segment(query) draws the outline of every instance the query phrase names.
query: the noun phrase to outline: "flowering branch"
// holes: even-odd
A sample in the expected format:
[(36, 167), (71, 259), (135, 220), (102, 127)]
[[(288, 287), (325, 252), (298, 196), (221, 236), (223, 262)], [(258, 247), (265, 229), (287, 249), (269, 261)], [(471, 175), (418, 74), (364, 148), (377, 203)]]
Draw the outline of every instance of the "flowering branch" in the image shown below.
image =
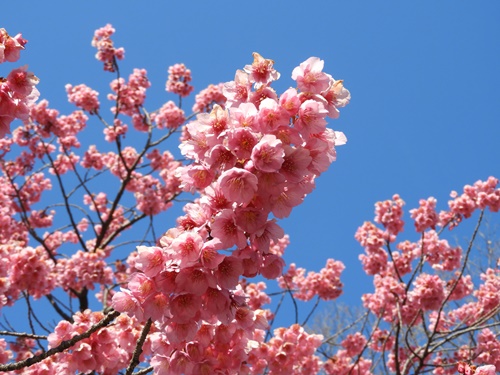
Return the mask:
[(91, 336), (93, 333), (106, 326), (121, 314), (116, 311), (110, 311), (102, 320), (91, 327), (90, 329), (83, 333), (75, 336), (72, 339), (63, 341), (56, 347), (52, 348), (41, 354), (31, 357), (19, 362), (2, 365), (0, 365), (0, 372), (8, 371), (17, 370), (28, 367), (32, 365), (40, 362), (49, 357), (54, 355), (54, 354), (63, 352), (65, 350), (70, 348), (78, 342)]

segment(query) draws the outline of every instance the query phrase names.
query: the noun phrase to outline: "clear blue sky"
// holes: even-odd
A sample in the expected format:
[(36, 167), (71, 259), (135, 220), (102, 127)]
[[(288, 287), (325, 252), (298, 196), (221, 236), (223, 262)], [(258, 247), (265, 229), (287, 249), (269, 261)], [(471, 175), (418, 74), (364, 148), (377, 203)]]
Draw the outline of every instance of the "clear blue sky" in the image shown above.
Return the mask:
[[(325, 60), (325, 71), (344, 81), (352, 96), (351, 104), (341, 111), (340, 119), (329, 123), (332, 128), (345, 132), (349, 143), (338, 149), (338, 160), (317, 182), (317, 190), (282, 223), (293, 241), (285, 258), (309, 269), (320, 270), (328, 256), (341, 260), (348, 266), (343, 278), (349, 301), (358, 300), (360, 293), (371, 290), (369, 279), (364, 279), (357, 257), (362, 250), (353, 237), (356, 227), (373, 218), (373, 203), (399, 193), (407, 203), (406, 209), (416, 207), (419, 198), (434, 195), (444, 208), (450, 191), (491, 175), (500, 176), (500, 1), (421, 0), (417, 1), (261, 1), (67, 1), (27, 2), (23, 7), (13, 1), (3, 2), (0, 26), (13, 35), (21, 31), (29, 43), (20, 63), (29, 65), (41, 81), (39, 89), (52, 106), (67, 112), (73, 109), (66, 101), (64, 85), (84, 82), (100, 92), (102, 104), (111, 78), (94, 58), (95, 51), (89, 44), (95, 29), (110, 22), (116, 29), (115, 45), (126, 47), (126, 59), (120, 64), (122, 75), (127, 76), (134, 67), (145, 68), (153, 84), (146, 104), (155, 109), (163, 102), (173, 98), (164, 91), (168, 65), (183, 61), (192, 71), (196, 91), (205, 88), (208, 84), (233, 80), (235, 70), (251, 62), (253, 51), (276, 61), (275, 68), (283, 74), (276, 89), (282, 91), (294, 83), (290, 78), (292, 68), (312, 55)], [(0, 74), (6, 74), (7, 65), (0, 66)], [(164, 229), (173, 226), (173, 219)]]

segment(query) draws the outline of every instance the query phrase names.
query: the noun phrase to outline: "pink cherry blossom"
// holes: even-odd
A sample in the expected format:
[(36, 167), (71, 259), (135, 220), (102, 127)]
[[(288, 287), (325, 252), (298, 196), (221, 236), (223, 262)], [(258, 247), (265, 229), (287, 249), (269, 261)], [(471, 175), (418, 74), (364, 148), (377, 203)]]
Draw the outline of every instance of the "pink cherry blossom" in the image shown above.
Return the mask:
[(201, 304), (201, 298), (194, 294), (185, 293), (187, 294), (181, 294), (175, 297), (171, 300), (170, 309), (173, 318), (175, 322), (180, 323), (187, 323), (191, 320), (196, 317), (199, 312)]
[(221, 174), (219, 178), (219, 182), (221, 190), (226, 198), (230, 201), (242, 204), (248, 204), (252, 199), (257, 191), (258, 178), (252, 173), (243, 169), (234, 167)]
[(279, 172), (286, 178), (288, 182), (294, 183), (299, 182), (303, 180), (305, 175), (308, 173), (307, 169), (312, 160), (307, 149), (299, 148), (293, 148), (289, 146), (284, 146), (285, 154), (283, 163)]
[(234, 81), (231, 81), (224, 84), (222, 92), (225, 98), (227, 98), (227, 107), (236, 107), (241, 104), (245, 104), (248, 100), (252, 85), (250, 81), (248, 73), (242, 70), (237, 70), (236, 72)]
[(0, 64), (6, 61), (11, 62), (17, 61), (20, 57), (20, 51), (25, 49), (24, 47), (28, 41), (25, 39), (23, 39), (21, 34), (17, 34), (15, 37), (10, 36), (4, 28), (0, 28)]
[(254, 52), (253, 55), (254, 60), (252, 64), (244, 66), (244, 71), (249, 74), (250, 82), (255, 83), (257, 88), (261, 86), (266, 86), (275, 80), (279, 79), (280, 75), (273, 67), (274, 61), (272, 60), (263, 58), (260, 54)]
[(298, 117), (297, 121), (295, 123), (295, 127), (305, 139), (308, 139), (311, 134), (315, 134), (323, 132), (326, 128), (326, 122), (325, 118), (327, 114), (327, 112), (324, 108), (323, 104), (314, 100), (307, 100), (303, 102), (299, 108)]
[(312, 92), (318, 94), (328, 89), (331, 85), (330, 78), (322, 71), (324, 66), (324, 61), (316, 57), (311, 57), (302, 63), (292, 71), (292, 79), (296, 80), (299, 89), (304, 92)]
[(300, 98), (298, 96), (297, 90), (293, 88), (289, 88), (280, 96), (279, 101), (280, 106), (287, 111), (290, 116), (294, 116), (297, 114), (301, 104)]
[(260, 102), (259, 109), (258, 118), (259, 130), (264, 133), (275, 131), (282, 126), (287, 126), (289, 122), (290, 117), (288, 113), (281, 107), (279, 105), (277, 101), (271, 98), (265, 98)]
[(435, 310), (439, 309), (445, 297), (444, 286), (442, 281), (438, 275), (430, 275), (422, 273), (417, 278), (414, 283), (415, 288), (409, 293), (409, 298), (415, 300), (423, 310)]
[(113, 113), (121, 113), (130, 116), (139, 114), (139, 107), (144, 103), (146, 96), (146, 91), (151, 85), (147, 77), (147, 73), (145, 69), (134, 69), (133, 73), (129, 75), (129, 78), (128, 82), (121, 78), (113, 80), (110, 85), (114, 94), (108, 94), (108, 99), (115, 102), (117, 106), (112, 108)]
[(164, 253), (161, 248), (157, 247), (138, 246), (137, 249), (138, 256), (135, 262), (135, 267), (145, 273), (146, 276), (152, 277), (158, 274), (165, 266), (166, 258)]
[(349, 103), (350, 99), (350, 93), (343, 85), (343, 80), (335, 80), (332, 78), (330, 78), (330, 88), (326, 91), (322, 92), (321, 95), (327, 100), (327, 105), (325, 106), (328, 111), (328, 116), (335, 119), (339, 117), (339, 112), (338, 108), (344, 107)]
[(179, 236), (172, 241), (171, 246), (172, 250), (176, 252), (175, 256), (179, 261), (179, 265), (181, 268), (193, 266), (195, 264), (196, 264), (200, 257), (203, 244), (203, 239), (198, 233), (194, 232), (184, 232)]
[(237, 159), (233, 152), (220, 143), (211, 149), (209, 153), (209, 157), (207, 160), (209, 164), (214, 169), (227, 170), (233, 167), (236, 163)]
[(241, 274), (243, 273), (242, 263), (240, 259), (231, 256), (225, 258), (218, 266), (215, 275), (220, 286), (224, 288), (231, 289), (235, 287)]
[(6, 82), (8, 86), (12, 91), (15, 98), (20, 99), (25, 98), (31, 95), (37, 97), (32, 101), (34, 101), (38, 98), (39, 94), (35, 87), (39, 83), (39, 79), (31, 72), (27, 72), (27, 66), (23, 66), (23, 67), (12, 70), (7, 77)]
[(211, 227), (211, 235), (222, 243), (222, 248), (229, 248), (235, 245), (239, 248), (245, 247), (247, 243), (247, 239), (245, 235), (243, 230), (236, 225), (235, 218), (233, 211), (229, 209), (225, 209), (216, 217)]
[(279, 171), (284, 161), (285, 152), (282, 146), (282, 142), (273, 135), (264, 135), (253, 149), (251, 157), (253, 164), (258, 170), (271, 173)]
[(250, 158), (252, 152), (254, 147), (258, 141), (257, 134), (250, 129), (246, 128), (236, 128), (228, 133), (228, 145), (231, 151), (239, 158), (244, 160)]
[(250, 233), (255, 233), (264, 227), (267, 221), (267, 215), (264, 211), (253, 208), (238, 208), (235, 212), (235, 221), (238, 227), (242, 228), (245, 232)]
[(489, 366), (484, 366), (482, 372), (487, 373), (492, 373), (493, 370), (500, 371), (500, 342), (495, 335), (490, 329), (486, 328), (479, 333), (478, 339), (478, 343), (476, 351), (477, 358), (477, 362), (481, 364), (491, 365)]
[[(38, 363), (16, 370), (31, 375), (41, 373), (90, 373), (115, 374), (135, 365), (136, 354), (141, 365), (151, 365), (156, 373), (256, 373), (265, 371), (272, 373), (310, 374), (320, 372), (322, 362), (315, 354), (323, 337), (307, 333), (298, 325), (276, 329), (272, 339), (265, 338), (274, 314), (263, 306), (271, 301), (263, 283), (251, 284), (241, 278), (259, 276), (273, 280), (282, 275), (285, 264), (283, 256), (289, 241), (276, 219), (285, 217), (313, 191), (316, 179), (335, 159), (335, 147), (346, 141), (342, 134), (326, 128), (327, 105), (340, 106), (342, 99), (325, 98), (330, 92), (299, 92), (291, 88), (281, 95), (270, 85), (279, 78), (272, 61), (254, 53), (254, 63), (236, 74), (234, 83), (212, 85), (198, 94), (195, 100), (196, 119), (179, 129), (190, 116), (170, 100), (149, 111), (146, 99), (151, 85), (145, 69), (134, 69), (128, 77), (118, 74), (118, 61), (123, 57), (123, 49), (116, 49), (111, 38), (115, 30), (109, 25), (96, 31), (92, 43), (105, 70), (117, 72), (108, 96), (111, 114), (103, 111), (96, 92), (85, 85), (67, 86), (68, 100), (80, 109), (64, 116), (43, 101), (35, 106), (37, 78), (24, 67), (14, 71), (0, 86), (3, 127), (17, 118), (25, 121), (8, 140), (0, 143), (3, 159), (0, 185), (0, 308), (15, 304), (22, 295), (32, 304), (46, 297), (63, 319), (48, 336), (49, 347), (58, 352)], [(324, 269), (301, 279), (297, 271), (293, 282), (305, 295), (307, 287), (322, 299), (336, 299), (342, 291), (342, 263), (330, 259)], [(196, 193), (171, 229), (157, 233), (158, 214), (170, 208), (182, 190)], [(166, 90), (185, 98), (192, 91), (190, 71), (181, 63), (170, 67)], [(36, 358), (43, 343), (24, 338), (8, 352), (0, 339), (1, 361)], [(165, 142), (173, 133), (181, 133), (181, 161), (164, 149)], [(88, 124), (109, 143), (97, 146), (86, 145), (81, 135)], [(61, 195), (61, 202), (45, 205), (45, 192), (53, 186)], [(141, 221), (145, 224), (143, 234), (136, 238), (121, 235)], [(17, 53), (2, 40), (2, 60)], [(58, 346), (81, 334), (85, 336), (65, 350)], [(136, 131), (145, 141), (144, 146), (133, 147)], [(59, 299), (51, 296), (53, 292), (66, 293), (71, 303)], [(467, 290), (467, 285), (456, 284), (457, 295)], [(98, 302), (102, 308), (94, 312), (86, 309)], [(358, 366), (364, 370), (368, 362), (360, 358)], [(12, 39), (23, 47), (25, 42), (20, 36)], [(482, 200), (494, 206), (494, 195)], [(134, 251), (130, 254), (121, 252), (127, 247)], [(82, 310), (74, 315), (71, 309)], [(94, 129), (95, 123), (104, 131)]]
[(498, 372), (495, 372), (499, 369), (497, 368), (493, 365), (483, 365), (485, 366), (481, 366), (477, 367), (474, 373), (476, 375), (494, 375)]

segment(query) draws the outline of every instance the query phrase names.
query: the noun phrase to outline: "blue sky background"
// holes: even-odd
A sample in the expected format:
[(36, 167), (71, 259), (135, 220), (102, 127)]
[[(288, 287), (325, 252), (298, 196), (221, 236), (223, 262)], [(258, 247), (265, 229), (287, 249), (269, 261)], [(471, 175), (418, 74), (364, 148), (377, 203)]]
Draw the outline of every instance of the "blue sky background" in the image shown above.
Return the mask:
[[(0, 75), (5, 75), (13, 67), (26, 63), (40, 79), (39, 91), (53, 106), (66, 114), (74, 108), (66, 102), (65, 84), (85, 83), (100, 92), (101, 104), (104, 108), (112, 74), (102, 72), (102, 64), (94, 59), (95, 49), (89, 45), (95, 29), (110, 23), (116, 28), (115, 45), (125, 47), (126, 59), (120, 63), (122, 76), (127, 76), (135, 67), (147, 69), (152, 84), (146, 104), (148, 108), (155, 109), (172, 98), (164, 89), (168, 66), (183, 61), (192, 71), (195, 90), (201, 90), (209, 84), (233, 80), (235, 70), (252, 62), (253, 51), (273, 60), (282, 77), (275, 87), (279, 93), (294, 84), (290, 77), (292, 69), (311, 55), (325, 60), (325, 71), (344, 81), (352, 96), (351, 104), (342, 110), (340, 119), (330, 123), (331, 127), (347, 134), (348, 144), (338, 149), (338, 160), (317, 182), (317, 190), (282, 223), (292, 241), (285, 260), (318, 271), (329, 257), (344, 261), (345, 302), (358, 302), (361, 293), (371, 291), (371, 281), (363, 275), (357, 256), (363, 251), (353, 238), (358, 225), (373, 218), (373, 203), (399, 193), (407, 203), (406, 209), (417, 207), (419, 198), (435, 196), (444, 209), (450, 191), (491, 175), (500, 176), (500, 1), (421, 0), (417, 1), (301, 1), (255, 0), (250, 2), (230, 1), (58, 1), (31, 2), (20, 9), (20, 4), (12, 1), (2, 4), (1, 24), (12, 36), (21, 31), (29, 43), (19, 63), (0, 65)], [(165, 230), (174, 225), (173, 217), (164, 223)]]

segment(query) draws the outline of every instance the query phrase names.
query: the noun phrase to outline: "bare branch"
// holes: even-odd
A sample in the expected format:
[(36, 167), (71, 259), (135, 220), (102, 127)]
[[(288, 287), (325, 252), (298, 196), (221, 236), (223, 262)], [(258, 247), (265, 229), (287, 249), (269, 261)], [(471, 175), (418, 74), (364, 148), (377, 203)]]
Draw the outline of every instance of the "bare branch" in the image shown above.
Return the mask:
[(133, 353), (132, 359), (126, 371), (125, 375), (132, 375), (133, 370), (138, 366), (140, 362), (139, 358), (142, 353), (142, 348), (148, 334), (151, 326), (152, 324), (152, 320), (148, 319), (141, 333), (141, 335), (138, 341), (135, 349)]

